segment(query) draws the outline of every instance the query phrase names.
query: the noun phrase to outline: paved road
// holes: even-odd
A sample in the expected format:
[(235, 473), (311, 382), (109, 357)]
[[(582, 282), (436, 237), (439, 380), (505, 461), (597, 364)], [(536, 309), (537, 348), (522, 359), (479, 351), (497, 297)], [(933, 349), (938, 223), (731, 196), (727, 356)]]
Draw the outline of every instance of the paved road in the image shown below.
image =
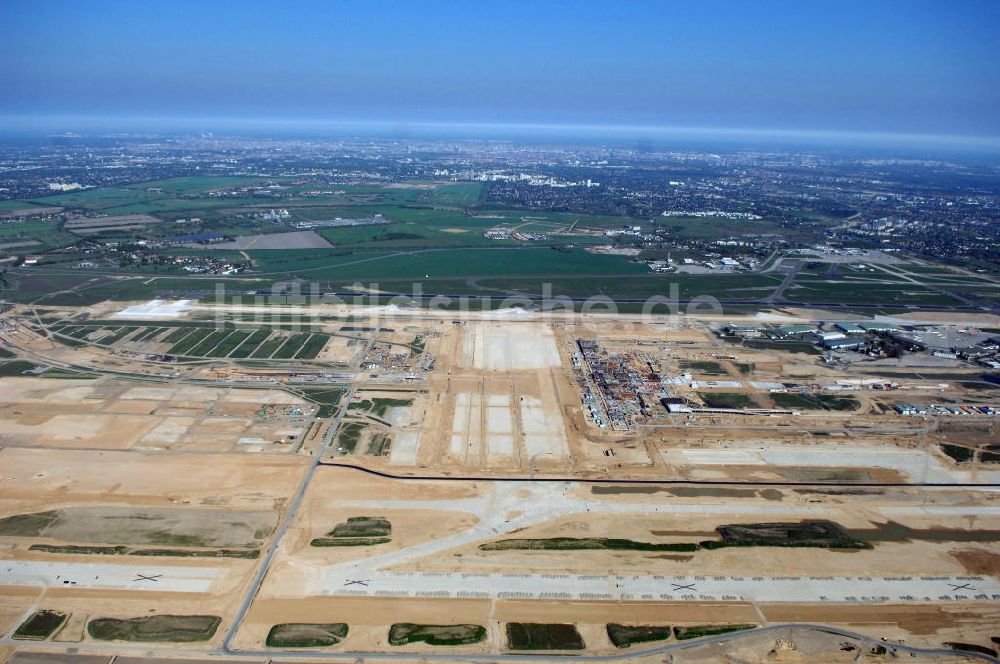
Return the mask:
[(801, 270), (803, 263), (797, 259), (790, 261), (786, 261), (787, 269), (783, 280), (775, 290), (763, 300), (766, 302), (782, 302), (785, 290), (792, 285)]
[(332, 441), (332, 435), (338, 428), (356, 391), (356, 387), (351, 387), (343, 397), (339, 411), (328, 427), (326, 437), (322, 445), (315, 455), (297, 491), (292, 500), (281, 524), (262, 558), (234, 619), (222, 642), (221, 650), (229, 653), (231, 642), (246, 616), (253, 600), (257, 595), (282, 540), (295, 517), (305, 494), (320, 464), (320, 460)]

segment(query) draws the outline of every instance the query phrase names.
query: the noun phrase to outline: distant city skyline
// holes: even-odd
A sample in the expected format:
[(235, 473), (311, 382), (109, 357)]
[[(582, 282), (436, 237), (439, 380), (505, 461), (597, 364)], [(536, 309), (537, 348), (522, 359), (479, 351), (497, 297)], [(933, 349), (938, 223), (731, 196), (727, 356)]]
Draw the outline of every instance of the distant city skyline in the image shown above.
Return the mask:
[(493, 3), (299, 2), (287, 7), (261, 2), (32, 2), (8, 0), (0, 8), (8, 37), (0, 43), (0, 115), (8, 129), (101, 126), (245, 126), (382, 127), (402, 133), (457, 126), (465, 131), (586, 131), (766, 137), (795, 141), (816, 139), (948, 142), (998, 144), (1000, 131), (1000, 3), (966, 0), (948, 3), (913, 1), (806, 3), (780, 1), (680, 3), (513, 2)]

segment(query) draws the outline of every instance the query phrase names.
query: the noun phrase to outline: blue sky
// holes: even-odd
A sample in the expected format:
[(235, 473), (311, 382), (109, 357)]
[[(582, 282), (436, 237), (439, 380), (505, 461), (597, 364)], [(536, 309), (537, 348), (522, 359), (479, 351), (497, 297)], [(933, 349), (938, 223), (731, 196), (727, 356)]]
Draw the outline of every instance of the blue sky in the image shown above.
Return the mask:
[(336, 121), (583, 124), (857, 131), (1000, 136), (1000, 1), (801, 1), (595, 2), (308, 1), (150, 0), (111, 1), (3, 0), (0, 4), (0, 116), (286, 119)]

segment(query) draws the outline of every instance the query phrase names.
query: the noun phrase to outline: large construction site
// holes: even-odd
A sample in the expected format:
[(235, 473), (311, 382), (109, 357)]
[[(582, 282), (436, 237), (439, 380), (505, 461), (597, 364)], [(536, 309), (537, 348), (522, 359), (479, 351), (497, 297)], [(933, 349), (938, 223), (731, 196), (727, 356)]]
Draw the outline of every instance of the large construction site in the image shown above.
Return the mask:
[(281, 662), (365, 657), (488, 660), (558, 656), (684, 662), (970, 661), (993, 660), (1000, 641), (1000, 388), (989, 373), (1000, 319), (984, 314), (911, 314), (894, 318), (851, 318), (819, 310), (777, 309), (743, 317), (551, 313), (515, 309), (464, 313), (378, 306), (216, 304), (179, 300), (72, 307), (13, 306), (0, 315), (0, 662), (122, 662), (145, 656), (184, 661)]

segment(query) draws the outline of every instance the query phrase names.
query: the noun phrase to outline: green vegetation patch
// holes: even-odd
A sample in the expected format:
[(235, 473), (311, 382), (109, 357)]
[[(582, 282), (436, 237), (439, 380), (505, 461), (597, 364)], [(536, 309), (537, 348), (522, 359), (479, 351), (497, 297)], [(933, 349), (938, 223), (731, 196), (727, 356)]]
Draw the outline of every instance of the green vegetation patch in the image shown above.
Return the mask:
[(67, 614), (51, 610), (40, 610), (35, 612), (14, 631), (12, 638), (20, 640), (35, 640), (39, 641), (47, 639), (63, 625), (67, 618)]
[(344, 522), (339, 524), (327, 535), (331, 537), (385, 537), (391, 535), (391, 525), (389, 521), (382, 517), (374, 517), (362, 516), (349, 518)]
[(350, 546), (365, 546), (386, 543), (390, 541), (391, 525), (389, 521), (382, 517), (361, 516), (348, 518), (345, 522), (336, 525), (325, 537), (313, 539), (310, 544), (317, 547)]
[(362, 546), (373, 546), (390, 542), (392, 538), (338, 538), (322, 537), (311, 540), (310, 545), (316, 547), (339, 547)]
[(190, 348), (185, 354), (193, 356), (205, 357), (209, 355), (210, 351), (225, 339), (233, 333), (232, 330), (220, 330), (211, 333), (203, 338), (202, 341)]
[(310, 402), (321, 405), (316, 417), (323, 418), (330, 417), (336, 412), (336, 408), (344, 394), (344, 390), (339, 388), (327, 389), (308, 389), (301, 389), (302, 396)]
[(43, 512), (15, 515), (0, 519), (0, 535), (4, 536), (27, 537), (38, 537), (60, 516), (56, 510)]
[(703, 374), (710, 375), (726, 375), (726, 371), (718, 362), (710, 361), (681, 361), (681, 368)]
[(37, 368), (37, 363), (20, 360), (14, 360), (0, 363), (0, 377), (13, 377), (25, 375), (28, 372)]
[(312, 334), (306, 342), (299, 349), (295, 356), (296, 359), (314, 359), (322, 350), (326, 345), (329, 339), (328, 335), (318, 334)]
[(584, 642), (576, 627), (571, 624), (515, 623), (507, 623), (506, 632), (508, 648), (512, 650), (581, 650), (585, 648)]
[(558, 537), (541, 539), (505, 539), (480, 545), (480, 550), (489, 551), (524, 550), (625, 550), (648, 551), (692, 552), (699, 550), (699, 545), (695, 543), (654, 543), (612, 538), (580, 538)]
[(870, 544), (851, 537), (839, 524), (825, 520), (804, 520), (797, 523), (766, 523), (723, 525), (716, 529), (722, 538), (722, 543), (703, 542), (702, 546), (709, 549), (730, 546), (769, 546), (865, 549), (872, 548)]
[(133, 549), (128, 551), (128, 555), (156, 557), (208, 557), (225, 558), (248, 559), (255, 559), (259, 557), (260, 553), (259, 549), (218, 549), (196, 550), (150, 548), (148, 549)]
[(223, 339), (213, 348), (204, 355), (209, 357), (226, 357), (246, 339), (251, 335), (251, 331), (233, 331)]
[(791, 353), (804, 354), (821, 355), (822, 351), (813, 344), (802, 341), (785, 341), (758, 339), (743, 340), (744, 345), (749, 348), (764, 350), (777, 350)]
[(231, 358), (248, 358), (266, 338), (271, 334), (270, 330), (256, 330), (228, 355)]
[(749, 395), (740, 393), (699, 393), (699, 396), (708, 408), (743, 409), (753, 405), (752, 401)]
[(174, 355), (186, 355), (193, 348), (200, 343), (207, 337), (213, 333), (213, 328), (199, 328), (192, 331), (188, 334), (179, 342), (173, 345), (167, 352), (167, 354)]
[(62, 545), (34, 544), (29, 546), (29, 550), (48, 553), (69, 554), (98, 555), (121, 555), (127, 552), (128, 548), (124, 546), (98, 546), (76, 545)]
[(206, 641), (212, 638), (221, 622), (221, 617), (204, 615), (183, 616), (173, 615), (158, 615), (125, 619), (111, 618), (101, 618), (90, 621), (87, 626), (88, 634), (95, 639), (109, 641), (166, 642), (193, 642)]
[(809, 410), (845, 411), (852, 410), (859, 406), (859, 402), (852, 397), (842, 397), (831, 395), (809, 395), (786, 393), (774, 393), (769, 396), (775, 404), (781, 408)]
[(412, 405), (414, 399), (397, 399), (391, 398), (377, 397), (370, 399), (365, 399), (353, 402), (349, 406), (349, 410), (357, 410), (364, 411), (373, 416), (379, 418), (383, 418), (391, 407), (406, 407)]
[(359, 422), (344, 422), (341, 425), (337, 434), (336, 443), (336, 450), (338, 454), (344, 455), (353, 454), (356, 450), (362, 433), (367, 424)]
[(723, 525), (716, 528), (722, 540), (708, 540), (700, 542), (683, 542), (657, 543), (611, 538), (576, 538), (562, 537), (538, 539), (507, 539), (481, 544), (478, 549), (487, 551), (534, 550), (624, 550), (655, 552), (663, 551), (688, 553), (737, 546), (767, 546), (863, 549), (871, 548), (870, 544), (852, 537), (840, 526), (834, 522), (822, 520), (807, 520), (799, 522)]
[(655, 641), (667, 640), (672, 636), (672, 630), (670, 626), (636, 626), (611, 623), (607, 625), (607, 632), (610, 640), (617, 648), (627, 648), (634, 644)]
[(306, 623), (285, 623), (273, 626), (269, 632), (266, 641), (267, 647), (286, 648), (303, 648), (326, 647), (339, 644), (347, 635), (350, 627), (345, 623), (316, 624)]
[(273, 359), (290, 359), (295, 357), (298, 352), (310, 338), (310, 334), (306, 333), (300, 333), (289, 337), (286, 341), (272, 356)]
[(251, 353), (249, 357), (254, 358), (268, 358), (286, 341), (287, 337), (280, 334), (273, 334), (262, 343)]
[(957, 463), (961, 463), (970, 461), (974, 458), (975, 451), (966, 447), (950, 444), (942, 443), (938, 445), (943, 452)]
[(440, 625), (423, 625), (408, 623), (395, 623), (390, 627), (388, 639), (390, 645), (399, 646), (417, 642), (423, 642), (429, 645), (442, 646), (467, 645), (482, 642), (486, 636), (486, 630), (483, 626), (472, 624)]
[(686, 640), (752, 629), (758, 626), (754, 624), (730, 624), (728, 625), (705, 625), (678, 627), (674, 627), (673, 631), (675, 636), (679, 640)]

